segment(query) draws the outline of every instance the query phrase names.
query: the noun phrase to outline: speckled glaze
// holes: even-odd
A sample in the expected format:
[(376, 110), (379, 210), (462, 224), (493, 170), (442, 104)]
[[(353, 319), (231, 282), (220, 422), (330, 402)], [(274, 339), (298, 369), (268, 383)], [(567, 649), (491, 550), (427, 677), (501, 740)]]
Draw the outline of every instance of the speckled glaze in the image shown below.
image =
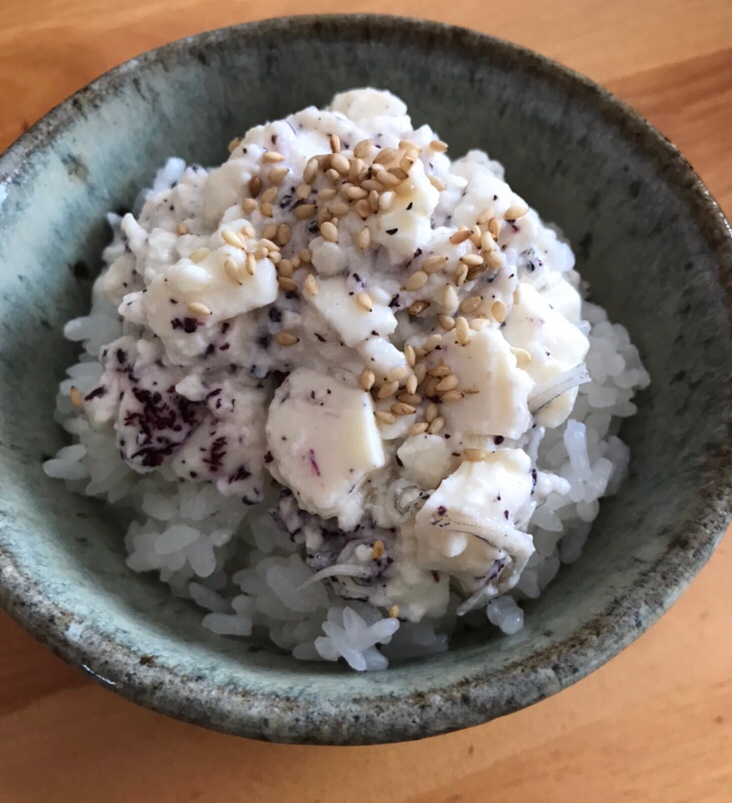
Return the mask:
[[(669, 608), (713, 551), (729, 520), (732, 479), (732, 350), (731, 346), (732, 250), (729, 227), (702, 183), (672, 145), (638, 116), (596, 85), (528, 51), (465, 30), (396, 18), (357, 16), (275, 20), (207, 33), (142, 56), (112, 71), (58, 107), (0, 157), (0, 596), (3, 606), (39, 640), (108, 687), (150, 708), (221, 731), (282, 742), (354, 744), (416, 739), (482, 723), (541, 700), (578, 680), (621, 651)], [(594, 298), (630, 330), (654, 382), (639, 399), (640, 413), (623, 428), (632, 449), (632, 477), (619, 495), (605, 503), (581, 560), (563, 570), (541, 599), (527, 606), (527, 627), (511, 639), (479, 631), (441, 655), (364, 676), (333, 665), (299, 663), (268, 646), (214, 637), (201, 629), (199, 613), (158, 584), (126, 569), (120, 524), (100, 503), (69, 494), (61, 483), (45, 478), (40, 463), (65, 442), (52, 417), (56, 385), (74, 352), (61, 336), (63, 321), (87, 310), (91, 280), (106, 238), (104, 211), (127, 207), (170, 153), (203, 163), (221, 162), (228, 140), (254, 124), (310, 104), (324, 104), (335, 91), (367, 84), (390, 88), (405, 98), (417, 122), (430, 121), (456, 152), (479, 146), (504, 163), (512, 186), (571, 238)]]

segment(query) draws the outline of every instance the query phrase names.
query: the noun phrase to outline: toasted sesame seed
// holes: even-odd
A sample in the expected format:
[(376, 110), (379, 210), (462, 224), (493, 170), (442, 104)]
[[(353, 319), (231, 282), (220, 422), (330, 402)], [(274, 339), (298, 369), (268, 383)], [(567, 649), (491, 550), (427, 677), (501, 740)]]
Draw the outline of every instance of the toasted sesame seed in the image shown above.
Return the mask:
[(408, 394), (412, 395), (416, 393), (418, 382), (416, 375), (412, 373), (407, 378), (405, 383), (405, 387)]
[(311, 158), (308, 162), (303, 172), (303, 180), (305, 184), (311, 185), (316, 177), (319, 167), (317, 159)]
[(465, 227), (460, 227), (457, 231), (453, 233), (449, 239), (451, 244), (458, 245), (464, 242), (470, 238), (471, 234), (470, 230)]
[(526, 215), (529, 211), (527, 206), (522, 204), (517, 204), (509, 207), (504, 214), (504, 219), (508, 221), (514, 221)]
[(261, 238), (258, 243), (258, 247), (266, 249), (268, 251), (279, 251), (279, 246), (275, 242), (270, 239), (266, 238)]
[(307, 200), (312, 192), (312, 188), (310, 184), (303, 183), (298, 186), (295, 193), (297, 198), (302, 201)]
[(322, 154), (315, 157), (319, 169), (323, 172), (327, 171), (331, 167), (331, 162), (332, 154)]
[(374, 414), (375, 418), (381, 422), (387, 424), (392, 424), (396, 422), (396, 417), (391, 412), (384, 410), (377, 410)]
[(465, 345), (469, 342), (470, 336), (470, 330), (466, 318), (460, 316), (456, 318), (455, 325), (455, 335), (457, 340), (461, 345)]
[(229, 153), (233, 153), (242, 141), (242, 137), (234, 137), (228, 144), (227, 148)]
[(401, 381), (406, 377), (408, 373), (408, 369), (403, 366), (398, 366), (387, 373), (385, 376), (386, 381), (395, 381), (393, 380)]
[(210, 308), (204, 304), (200, 302), (190, 302), (187, 306), (188, 311), (195, 316), (205, 317), (209, 316), (213, 313)]
[(242, 284), (242, 273), (243, 265), (239, 265), (232, 258), (225, 258), (223, 265), (224, 269), (228, 277), (233, 281), (239, 284)]
[(383, 184), (386, 189), (394, 189), (401, 184), (403, 180), (392, 174), (388, 172), (383, 172), (379, 174), (378, 180)]
[(377, 396), (378, 399), (384, 399), (394, 395), (399, 387), (399, 380), (391, 380), (393, 381), (388, 381), (381, 385), (378, 391)]
[(446, 365), (442, 364), (437, 366), (436, 366), (428, 371), (428, 376), (441, 378), (450, 375), (450, 368)]
[(349, 205), (344, 202), (339, 202), (332, 204), (328, 207), (328, 211), (335, 217), (341, 217), (345, 216), (349, 213), (350, 209)]
[(430, 402), (425, 409), (424, 416), (426, 422), (431, 423), (438, 415), (439, 409), (435, 403)]
[(379, 212), (380, 208), (380, 203), (381, 197), (377, 191), (371, 190), (368, 197), (368, 203), (371, 211), (375, 214)]
[(290, 277), (292, 276), (294, 271), (293, 269), (292, 262), (288, 259), (282, 259), (277, 267), (279, 276)]
[(492, 304), (491, 309), (491, 313), (494, 319), (499, 323), (503, 323), (506, 317), (507, 311), (506, 305), (502, 301), (498, 300)]
[(369, 247), (371, 240), (371, 236), (370, 231), (368, 227), (364, 227), (357, 236), (356, 241), (357, 245), (360, 250), (365, 250)]
[(490, 268), (495, 269), (501, 268), (504, 262), (504, 258), (502, 254), (498, 251), (491, 251), (484, 254), (484, 256), (486, 263)]
[(425, 349), (426, 353), (430, 353), (440, 345), (442, 341), (442, 333), (433, 333), (425, 340), (423, 344), (423, 348)]
[(478, 296), (472, 296), (463, 300), (459, 307), (460, 311), (466, 314), (471, 314), (475, 312), (482, 303), (482, 299)]
[(479, 331), (489, 326), (491, 322), (487, 319), (482, 317), (477, 317), (470, 321), (469, 327), (473, 331)]
[(416, 357), (414, 349), (412, 345), (406, 345), (404, 348), (404, 354), (407, 364), (411, 367), (415, 366)]
[(74, 408), (78, 409), (82, 408), (83, 404), (83, 399), (82, 395), (76, 386), (72, 386), (70, 389), (69, 396), (72, 404)]
[(371, 151), (373, 144), (372, 139), (364, 139), (357, 143), (353, 151), (355, 157), (362, 159), (369, 155)]
[(425, 422), (418, 422), (411, 425), (408, 430), (408, 435), (416, 435), (421, 434), (427, 431), (429, 425)]
[(407, 150), (414, 151), (418, 154), (422, 151), (421, 147), (411, 140), (407, 139), (403, 139), (399, 141), (399, 148), (403, 150)]
[(361, 182), (361, 187), (365, 190), (369, 192), (374, 191), (379, 192), (383, 192), (385, 188), (381, 182), (376, 179), (367, 179)]
[(334, 168), (330, 168), (325, 172), (325, 176), (328, 181), (332, 183), (335, 183), (339, 181), (342, 175)]
[(516, 358), (518, 365), (526, 365), (532, 361), (532, 355), (526, 350), (521, 348), (515, 347), (511, 347), (512, 352)]
[(253, 198), (246, 198), (242, 200), (241, 205), (242, 209), (245, 214), (250, 214), (255, 211), (257, 207), (257, 201)]
[(416, 158), (410, 155), (405, 155), (400, 161), (399, 165), (400, 169), (404, 171), (408, 175), (410, 171), (416, 160)]
[(441, 399), (446, 402), (453, 402), (458, 401), (464, 398), (464, 393), (455, 389), (452, 389), (442, 394)]
[(409, 315), (413, 316), (417, 316), (426, 310), (430, 306), (430, 302), (425, 300), (417, 300), (412, 303), (408, 308)]
[(400, 609), (398, 604), (392, 604), (388, 609), (387, 614), (388, 612), (388, 617), (396, 620), (399, 616)]
[(446, 376), (440, 381), (436, 387), (436, 390), (441, 393), (452, 390), (457, 387), (459, 383), (458, 379), (455, 375), (449, 374), (451, 375)]
[(311, 251), (307, 248), (304, 248), (299, 251), (298, 256), (302, 263), (307, 264), (311, 263), (312, 257)]
[(269, 163), (276, 163), (284, 161), (285, 157), (281, 153), (274, 151), (265, 151), (262, 157), (262, 161)]
[(480, 247), (482, 232), (479, 226), (473, 225), (471, 228), (471, 235), (470, 240), (476, 247)]
[(486, 456), (486, 454), (483, 450), (475, 448), (466, 448), (463, 452), (463, 454), (468, 461), (473, 462), (480, 462), (484, 460)]
[(403, 288), (404, 290), (409, 292), (418, 290), (426, 284), (429, 278), (428, 274), (422, 270), (418, 270), (409, 276), (405, 282)]
[(283, 257), (280, 251), (269, 251), (267, 255), (271, 262), (276, 266), (282, 261)]
[(295, 207), (293, 211), (293, 217), (297, 220), (304, 220), (312, 217), (315, 213), (316, 207), (312, 204), (302, 204)]
[(379, 559), (384, 555), (385, 549), (384, 544), (382, 540), (376, 540), (372, 547), (372, 557), (375, 561)]
[(358, 293), (355, 298), (357, 305), (366, 311), (370, 313), (373, 309), (373, 303), (371, 298), (367, 292), (363, 291)]
[(278, 189), (275, 185), (266, 189), (262, 194), (261, 199), (262, 203), (273, 203), (277, 197)]
[(289, 241), (291, 237), (291, 231), (290, 226), (286, 223), (281, 223), (277, 229), (277, 241), (281, 246), (285, 246)]
[(494, 240), (498, 239), (500, 235), (501, 224), (497, 217), (496, 219), (495, 217), (488, 221), (487, 228)]
[(269, 218), (273, 217), (273, 210), (271, 202), (265, 202), (263, 201), (260, 206), (260, 212), (263, 217), (267, 217)]
[(256, 260), (262, 260), (268, 257), (268, 251), (266, 247), (260, 245), (253, 253)]
[(339, 137), (335, 134), (331, 134), (329, 138), (329, 142), (331, 149), (332, 153), (336, 154), (340, 153), (341, 147), (341, 142)]
[(401, 401), (398, 401), (391, 406), (391, 410), (395, 415), (399, 416), (410, 415), (415, 413), (415, 407), (405, 402)]
[(407, 197), (411, 196), (415, 192), (415, 188), (413, 184), (407, 181), (400, 184), (395, 188), (395, 193), (401, 197)]
[(292, 278), (285, 276), (280, 275), (277, 279), (279, 286), (286, 292), (296, 291), (298, 288), (297, 284)]
[(406, 404), (414, 406), (419, 405), (422, 401), (422, 396), (416, 393), (402, 393), (397, 396), (397, 400)]
[(466, 281), (472, 281), (476, 279), (479, 275), (485, 271), (485, 265), (480, 265), (469, 268), (468, 272), (466, 276)]
[(304, 283), (304, 291), (311, 296), (315, 296), (319, 291), (319, 285), (314, 275), (310, 273), (305, 277)]
[(332, 187), (328, 187), (320, 190), (317, 195), (317, 199), (322, 202), (327, 202), (332, 200), (336, 197), (337, 193), (336, 189)]
[(256, 234), (254, 227), (250, 224), (245, 224), (240, 231), (240, 233), (246, 237), (253, 238), (257, 235)]
[(262, 234), (265, 239), (273, 240), (277, 234), (277, 224), (271, 223), (264, 227)]
[(372, 211), (367, 200), (359, 200), (356, 204), (356, 211), (360, 218), (363, 220), (365, 220), (372, 215)]
[[(424, 379), (426, 375), (426, 365), (422, 362), (417, 362), (414, 366), (414, 373), (418, 380), (418, 383), (421, 383)], [(417, 359), (422, 359), (424, 356), (423, 350), (419, 348), (419, 352), (418, 356), (416, 353), (418, 349), (415, 348), (415, 355)]]
[(345, 189), (345, 194), (347, 198), (354, 201), (364, 199), (368, 197), (368, 190), (363, 187), (351, 186)]
[(442, 140), (437, 139), (430, 142), (428, 147), (432, 150), (436, 152), (444, 153), (448, 149), (448, 145)]
[[(189, 256), (190, 261), (195, 263), (199, 263), (203, 260), (208, 257), (210, 253), (210, 249), (202, 247), (193, 251)], [(241, 247), (241, 246), (237, 244), (237, 247)]]
[(350, 165), (348, 175), (348, 180), (352, 182), (356, 182), (358, 178), (364, 170), (364, 165), (363, 161), (359, 158), (351, 158), (350, 161)]
[(445, 424), (445, 420), (442, 416), (438, 416), (431, 421), (427, 430), (429, 434), (436, 434), (441, 431)]
[(245, 268), (247, 273), (252, 276), (256, 273), (256, 257), (251, 253), (247, 254), (245, 262)]
[(293, 345), (299, 342), (299, 338), (293, 334), (287, 331), (281, 330), (276, 334), (274, 339), (278, 345), (285, 347)]
[(287, 176), (289, 172), (288, 168), (283, 166), (279, 166), (271, 169), (268, 176), (269, 180), (273, 184), (278, 185), (282, 183)]
[(187, 224), (183, 222), (181, 222), (176, 225), (176, 234), (183, 235), (188, 234), (190, 230)]
[(487, 252), (493, 252), (496, 248), (495, 241), (490, 232), (484, 231), (481, 235), (481, 240), (480, 245), (483, 250)]
[(466, 254), (460, 257), (460, 262), (461, 262), (469, 267), (475, 267), (483, 265), (484, 261), (483, 257), (477, 254), (471, 253), (470, 254)]
[(359, 382), (360, 386), (363, 390), (368, 391), (372, 388), (375, 382), (375, 373), (369, 370), (364, 370), (361, 374)]
[(250, 177), (248, 185), (250, 193), (253, 198), (257, 198), (262, 188), (262, 183), (261, 178), (257, 175)]
[(382, 149), (373, 160), (374, 164), (383, 164), (385, 165), (390, 162), (393, 161), (397, 154), (397, 151), (393, 148), (387, 147), (389, 148)]
[(402, 182), (408, 178), (408, 172), (400, 167), (393, 167), (388, 169), (388, 173), (394, 176)]
[(448, 256), (433, 254), (422, 261), (421, 268), (422, 270), (429, 274), (437, 272), (443, 268), (448, 263)]
[(480, 226), (487, 224), (490, 219), (494, 216), (494, 210), (492, 206), (489, 206), (481, 211), (477, 218), (477, 222)]
[(438, 314), (438, 321), (441, 327), (446, 331), (451, 331), (455, 326), (455, 322), (454, 318), (448, 315), (442, 314)]
[(455, 268), (454, 275), (454, 279), (455, 283), (459, 288), (463, 285), (467, 278), (469, 268), (461, 263)]
[(459, 299), (456, 290), (452, 285), (446, 284), (443, 288), (441, 296), (441, 307), (447, 312), (453, 311), (458, 307)]
[(339, 153), (336, 154), (331, 157), (331, 169), (335, 170), (341, 176), (346, 176), (350, 169), (350, 162), (346, 157)]
[(328, 241), (337, 243), (339, 238), (338, 228), (333, 222), (325, 221), (320, 225), (320, 232), (324, 239)]
[(429, 180), (433, 187), (440, 192), (446, 190), (446, 185), (441, 179), (434, 175), (430, 175)]

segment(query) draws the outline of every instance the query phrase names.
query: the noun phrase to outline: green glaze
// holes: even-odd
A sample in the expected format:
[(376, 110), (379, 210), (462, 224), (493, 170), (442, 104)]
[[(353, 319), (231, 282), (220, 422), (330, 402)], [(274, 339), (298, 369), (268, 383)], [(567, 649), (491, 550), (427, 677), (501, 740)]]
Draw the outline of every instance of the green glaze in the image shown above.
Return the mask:
[[(731, 490), (732, 352), (730, 345), (732, 250), (728, 226), (702, 183), (672, 145), (629, 109), (592, 83), (530, 52), (465, 30), (394, 18), (359, 16), (278, 20), (208, 33), (173, 44), (120, 66), (58, 107), (0, 157), (0, 599), (10, 614), (53, 650), (131, 700), (177, 717), (231, 733), (277, 741), (350, 744), (414, 739), (475, 725), (536, 702), (586, 675), (627, 646), (672, 604), (711, 554), (729, 519)], [(456, 152), (479, 146), (504, 163), (512, 186), (571, 238), (594, 298), (629, 329), (654, 382), (637, 400), (641, 411), (622, 431), (632, 448), (632, 477), (617, 497), (606, 502), (581, 560), (563, 570), (541, 599), (528, 605), (525, 630), (510, 639), (479, 631), (444, 655), (394, 666), (384, 673), (356, 674), (338, 666), (300, 663), (266, 646), (211, 636), (201, 629), (199, 610), (172, 598), (166, 587), (125, 568), (121, 523), (98, 502), (69, 494), (62, 483), (45, 478), (40, 464), (66, 441), (53, 419), (55, 387), (74, 354), (60, 333), (67, 318), (84, 312), (106, 236), (104, 212), (129, 206), (169, 154), (210, 165), (226, 158), (226, 142), (256, 123), (329, 99), (333, 92), (367, 84), (392, 89), (406, 100), (417, 124), (429, 120)]]

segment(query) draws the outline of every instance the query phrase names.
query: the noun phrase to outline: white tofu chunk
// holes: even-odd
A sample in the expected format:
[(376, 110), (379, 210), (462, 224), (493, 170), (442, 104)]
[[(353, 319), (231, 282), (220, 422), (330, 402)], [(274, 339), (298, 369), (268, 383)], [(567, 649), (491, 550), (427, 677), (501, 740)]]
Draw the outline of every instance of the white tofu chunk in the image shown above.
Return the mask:
[(374, 302), (370, 312), (358, 304), (354, 295), (350, 295), (344, 277), (334, 277), (320, 281), (319, 292), (314, 296), (306, 296), (307, 300), (316, 308), (330, 325), (335, 329), (346, 346), (353, 347), (365, 340), (375, 332), (377, 336), (387, 336), (396, 330), (397, 321), (392, 311), (387, 305)]
[(296, 496), (301, 507), (326, 519), (337, 515), (340, 526), (345, 530), (353, 529), (363, 514), (361, 482), (370, 472), (383, 466), (386, 461), (381, 439), (375, 422), (373, 404), (369, 394), (338, 379), (307, 369), (298, 369), (291, 373), (278, 389), (270, 406), (266, 427), (268, 447), (274, 460), (269, 467), (274, 476), (286, 484)]
[(534, 549), (531, 536), (513, 527), (516, 516), (530, 500), (533, 485), (531, 459), (522, 449), (507, 449), (488, 454), (483, 462), (465, 462), (452, 474), (443, 480), (416, 516), (417, 561), (420, 568), (447, 572), (452, 575), (463, 576), (471, 583), (479, 577), (485, 580), (484, 586), (493, 594), (502, 593), (514, 585)]
[(397, 456), (403, 465), (403, 472), (406, 477), (413, 480), (426, 489), (433, 489), (437, 487), (442, 479), (449, 471), (451, 463), (450, 449), (442, 436), (423, 433), (418, 435), (407, 438), (397, 451)]
[(531, 418), (528, 408), (527, 398), (533, 384), (530, 377), (517, 367), (516, 359), (499, 330), (491, 327), (472, 333), (469, 341), (465, 346), (459, 343), (454, 331), (446, 334), (442, 342), (442, 354), (452, 373), (458, 378), (460, 389), (474, 389), (479, 392), (466, 395), (462, 400), (442, 405), (441, 412), (450, 428), (456, 431), (481, 435), (498, 435), (514, 439), (519, 437), (531, 425)]
[[(536, 384), (553, 378), (578, 365), (583, 361), (589, 349), (589, 342), (586, 336), (531, 285), (526, 282), (520, 282), (516, 291), (514, 304), (502, 331), (506, 340), (511, 346), (525, 350), (531, 355), (531, 361), (521, 366)], [(535, 417), (540, 426), (555, 427), (563, 423), (571, 412), (577, 393), (575, 389), (561, 395), (540, 410)]]

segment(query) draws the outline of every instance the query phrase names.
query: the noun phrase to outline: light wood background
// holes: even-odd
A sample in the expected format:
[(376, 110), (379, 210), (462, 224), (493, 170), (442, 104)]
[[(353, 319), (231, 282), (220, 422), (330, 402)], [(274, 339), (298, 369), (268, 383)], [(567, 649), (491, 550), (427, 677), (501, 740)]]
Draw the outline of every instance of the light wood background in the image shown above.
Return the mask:
[[(417, 743), (371, 748), (320, 748), (271, 745), (222, 736), (156, 716), (103, 690), (55, 659), (0, 613), (0, 801), (147, 802), (234, 801), (360, 801), (547, 803), (554, 801), (647, 801), (651, 803), (732, 802), (732, 543), (727, 539), (681, 601), (648, 633), (608, 665), (574, 687), (530, 709), (482, 727)], [(351, 2), (274, 0), (264, 3), (229, 0), (0, 0), (0, 149), (62, 98), (115, 64), (172, 39), (203, 30), (268, 16), (310, 12), (370, 11), (428, 17), (476, 28), (522, 43), (584, 72), (634, 105), (678, 144), (728, 213), (732, 211), (732, 0), (452, 0)]]

